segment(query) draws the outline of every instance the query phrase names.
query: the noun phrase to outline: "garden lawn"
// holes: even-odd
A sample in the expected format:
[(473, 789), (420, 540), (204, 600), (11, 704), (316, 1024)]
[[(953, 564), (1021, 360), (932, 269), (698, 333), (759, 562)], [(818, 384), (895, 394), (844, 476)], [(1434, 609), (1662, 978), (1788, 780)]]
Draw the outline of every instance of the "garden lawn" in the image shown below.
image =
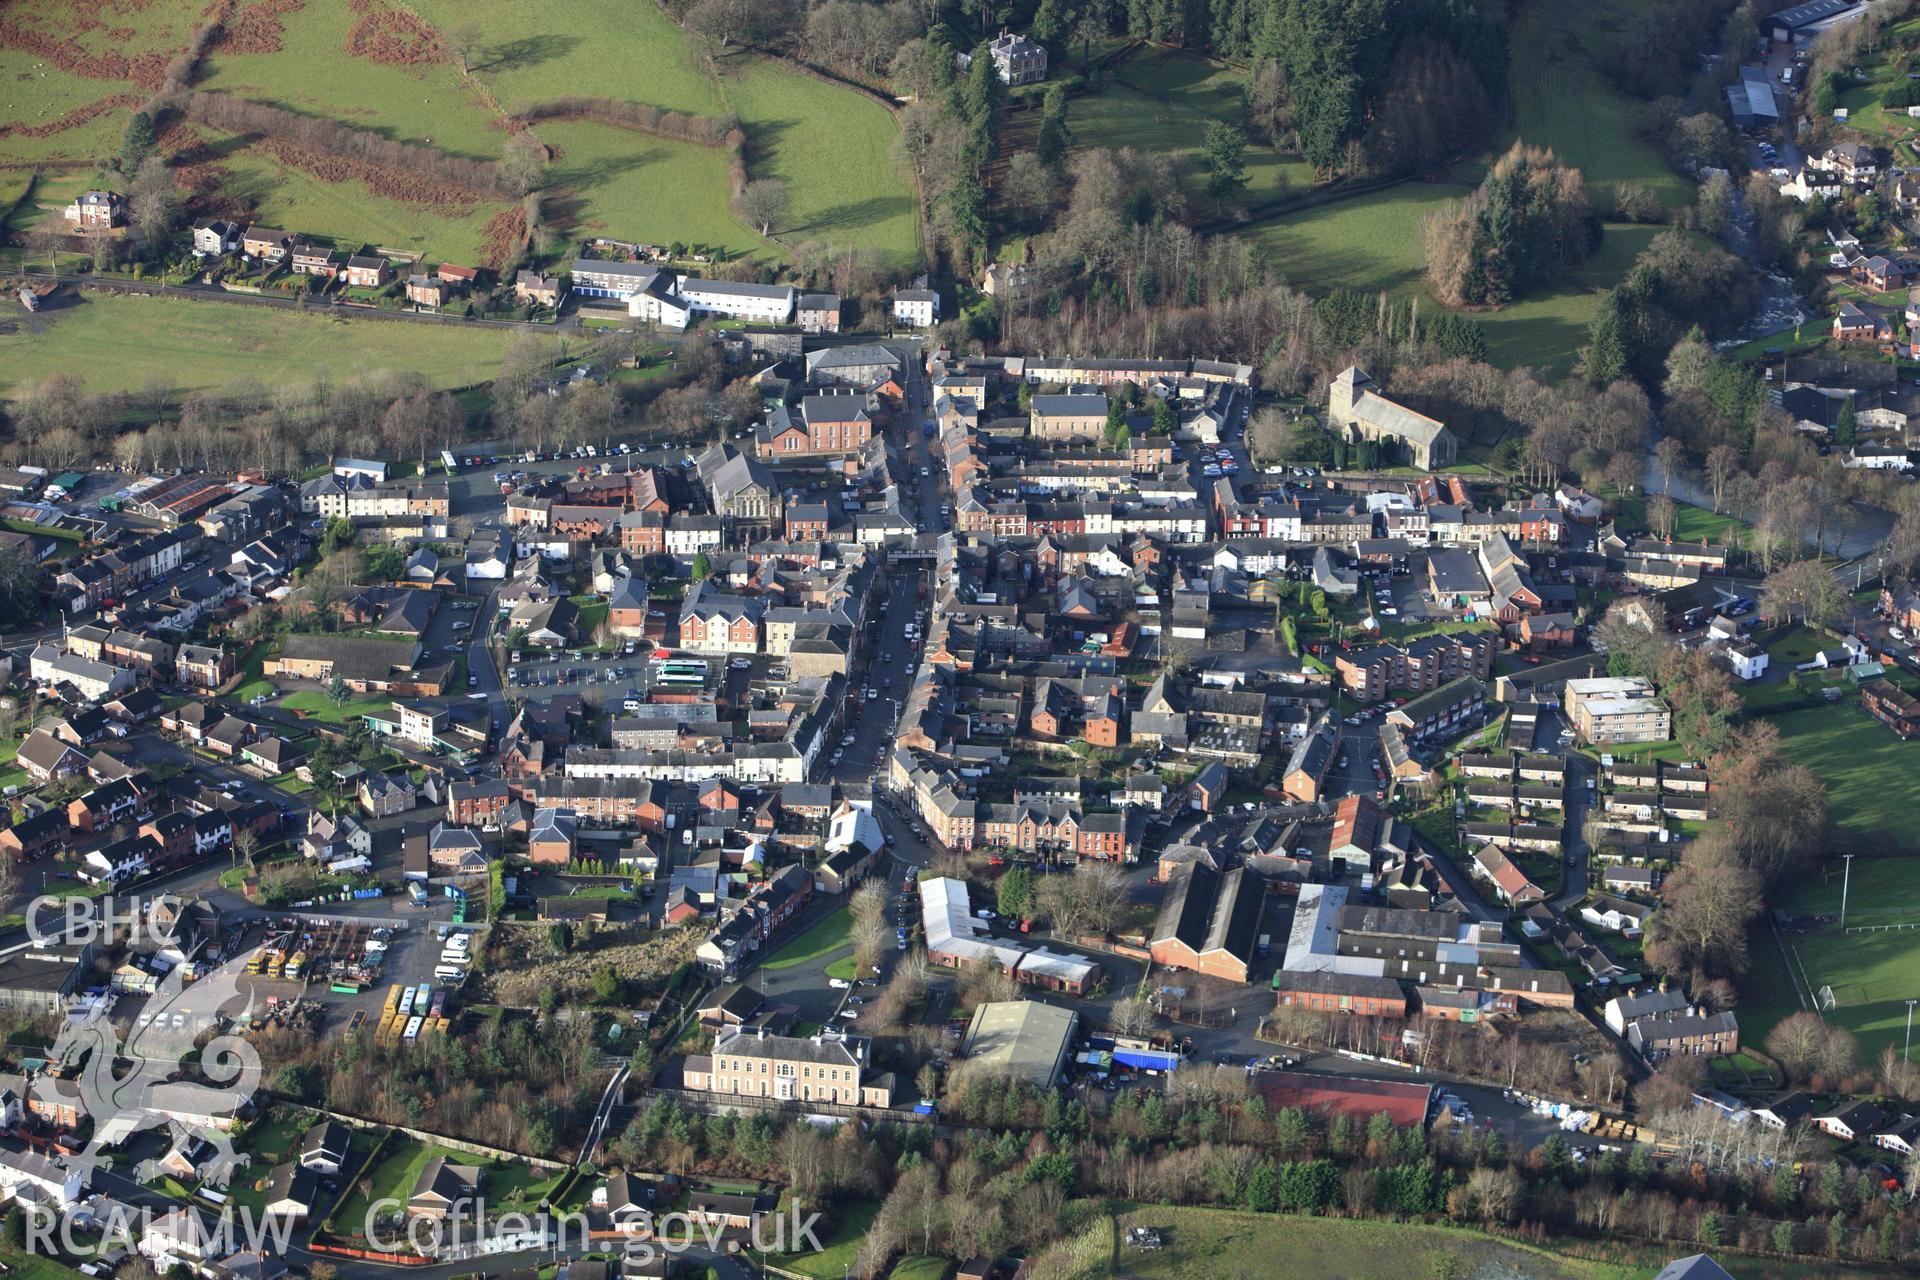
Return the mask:
[(244, 376), (269, 386), (285, 380), (290, 369), (303, 381), (324, 371), (336, 381), (381, 371), (417, 371), (436, 387), (463, 386), (494, 377), (507, 340), (496, 332), (366, 319), (349, 319), (217, 302), (190, 302), (182, 299), (86, 294), (43, 315), (21, 320), (13, 332), (0, 334), (0, 394), (8, 394), (38, 371), (54, 369), (85, 380), (88, 392), (137, 391), (149, 378), (166, 377), (181, 391), (212, 390)]
[(354, 698), (343, 705), (335, 702), (323, 691), (307, 689), (289, 695), (278, 704), (283, 711), (304, 713), (306, 719), (341, 725), (370, 712), (385, 710), (392, 706), (392, 700), (386, 697)]
[(1515, 137), (1531, 146), (1551, 148), (1560, 160), (1582, 170), (1597, 209), (1610, 208), (1612, 188), (1625, 181), (1645, 185), (1670, 209), (1689, 204), (1695, 198), (1692, 184), (1671, 171), (1658, 149), (1640, 137), (1637, 126), (1644, 106), (1620, 92), (1590, 61), (1604, 36), (1641, 6), (1628, 0), (1602, 0), (1584, 6), (1537, 2), (1520, 7), (1511, 27), (1511, 75), (1515, 128), (1499, 145), (1503, 151)]
[[(1204, 178), (1196, 162), (1208, 121), (1239, 116), (1248, 79), (1243, 72), (1176, 49), (1144, 45), (1137, 53), (1112, 65), (1105, 74), (1101, 91), (1072, 97), (1067, 118), (1076, 149), (1132, 147), (1139, 151), (1170, 154), (1181, 162), (1189, 197), (1205, 209)], [(1309, 190), (1313, 184), (1312, 166), (1297, 157), (1283, 157), (1265, 146), (1249, 145), (1246, 151), (1247, 186), (1242, 200), (1253, 205)]]
[(889, 1280), (945, 1280), (955, 1265), (950, 1259), (927, 1256), (902, 1257), (889, 1273)]
[(377, 195), (358, 179), (327, 181), (284, 163), (238, 137), (203, 128), (218, 168), (225, 171), (219, 194), (228, 200), (246, 203), (256, 209), (255, 220), (299, 230), (303, 234), (332, 242), (343, 251), (353, 252), (365, 244), (392, 251), (481, 266), (502, 265), (486, 261), (487, 223), (510, 206), (506, 202), (477, 198), (454, 207)]
[(894, 162), (891, 148), (899, 129), (891, 113), (881, 104), (852, 90), (788, 70), (774, 61), (756, 59), (729, 65), (722, 83), (729, 103), (748, 129), (750, 176), (786, 180), (791, 196), (790, 217), (773, 232), (789, 245), (814, 240), (875, 250), (895, 268), (917, 263), (920, 256), (917, 199), (907, 177)]
[[(1717, 514), (1708, 509), (1676, 500), (1674, 538), (1684, 541), (1702, 541), (1724, 545), (1735, 545), (1742, 542), (1749, 526), (1731, 514)], [(1619, 522), (1629, 529), (1650, 533), (1647, 517), (1647, 494), (1637, 493), (1626, 497), (1615, 495), (1611, 497)]]
[(829, 1230), (814, 1229), (823, 1247), (819, 1251), (775, 1256), (774, 1263), (784, 1270), (801, 1274), (816, 1280), (844, 1280), (845, 1269), (854, 1260), (862, 1241), (878, 1212), (878, 1202), (868, 1201), (851, 1205), (836, 1211)]
[[(1920, 810), (1920, 749), (1903, 741), (1860, 709), (1850, 690), (1837, 705), (1787, 712), (1771, 718), (1782, 735), (1782, 746), (1790, 759), (1813, 770), (1826, 784), (1832, 817), (1843, 838), (1869, 841), (1880, 848), (1915, 845), (1913, 815)], [(1913, 939), (1920, 955), (1920, 938)]]
[(761, 966), (766, 969), (779, 969), (791, 967), (829, 953), (848, 943), (851, 921), (850, 908), (842, 906), (814, 925), (773, 952)]
[[(454, 1159), (467, 1159), (455, 1151), (425, 1144), (395, 1132), (383, 1148), (379, 1163), (363, 1177), (356, 1177), (349, 1194), (332, 1216), (334, 1229), (338, 1234), (350, 1236), (361, 1235), (375, 1204), (384, 1199), (393, 1198), (404, 1204), (409, 1198), (421, 1171), (435, 1155), (445, 1155)], [(371, 1195), (362, 1194), (359, 1183), (371, 1180)]]

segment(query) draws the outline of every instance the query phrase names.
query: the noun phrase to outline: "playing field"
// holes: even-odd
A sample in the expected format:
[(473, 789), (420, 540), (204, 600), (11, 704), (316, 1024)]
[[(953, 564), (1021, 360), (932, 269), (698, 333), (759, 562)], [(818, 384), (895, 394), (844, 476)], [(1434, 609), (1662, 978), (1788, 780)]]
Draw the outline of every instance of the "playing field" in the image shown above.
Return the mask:
[(492, 330), (308, 314), (224, 302), (86, 294), (74, 299), (68, 291), (54, 310), (9, 322), (0, 333), (0, 393), (12, 393), (24, 382), (55, 371), (82, 379), (90, 392), (135, 391), (154, 376), (167, 377), (178, 390), (217, 388), (245, 375), (269, 386), (286, 380), (291, 369), (303, 383), (324, 373), (335, 383), (384, 370), (416, 370), (436, 386), (465, 386), (494, 376), (508, 337)]
[[(1841, 932), (1837, 927), (1816, 933), (1784, 935), (1792, 976), (1804, 982), (1803, 991), (1811, 996), (1830, 985), (1836, 1004), (1823, 1012), (1828, 1020), (1851, 1031), (1858, 1040), (1860, 1064), (1871, 1065), (1887, 1045), (1904, 1046), (1908, 999), (1920, 999), (1920, 929)], [(1743, 1011), (1742, 1037), (1753, 1034)], [(1787, 1013), (1800, 1006), (1780, 1001)]]
[[(1244, 73), (1181, 50), (1149, 46), (1118, 62), (1105, 73), (1101, 91), (1071, 98), (1068, 117), (1076, 148), (1130, 148), (1172, 154), (1186, 162), (1186, 185), (1191, 199), (1204, 202), (1204, 177), (1194, 163), (1209, 120), (1239, 117), (1247, 81)], [(1291, 192), (1303, 192), (1312, 186), (1312, 167), (1298, 158), (1284, 158), (1265, 146), (1250, 145), (1246, 152), (1248, 185), (1242, 200), (1252, 205)]]
[(1920, 846), (1920, 830), (1913, 818), (1920, 810), (1920, 744), (1903, 742), (1859, 708), (1856, 696), (1849, 690), (1838, 705), (1789, 712), (1773, 718), (1789, 758), (1814, 770), (1826, 782), (1833, 819), (1843, 838), (1871, 840), (1877, 849)]

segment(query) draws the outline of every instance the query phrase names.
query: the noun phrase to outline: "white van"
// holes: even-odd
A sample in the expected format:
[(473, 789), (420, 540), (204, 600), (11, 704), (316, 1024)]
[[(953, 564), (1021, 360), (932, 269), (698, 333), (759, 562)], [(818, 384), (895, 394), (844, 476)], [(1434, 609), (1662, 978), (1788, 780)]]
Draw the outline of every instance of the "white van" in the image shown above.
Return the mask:
[(435, 979), (442, 982), (455, 983), (463, 981), (466, 975), (463, 969), (448, 965), (440, 965), (434, 972)]

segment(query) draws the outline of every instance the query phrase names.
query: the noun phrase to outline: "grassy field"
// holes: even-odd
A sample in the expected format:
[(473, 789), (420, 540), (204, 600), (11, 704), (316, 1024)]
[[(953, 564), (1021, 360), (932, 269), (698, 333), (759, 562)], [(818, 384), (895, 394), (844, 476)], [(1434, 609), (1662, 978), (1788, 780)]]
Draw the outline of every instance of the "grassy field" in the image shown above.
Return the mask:
[[(1197, 55), (1169, 48), (1146, 47), (1112, 67), (1098, 94), (1085, 94), (1071, 99), (1068, 122), (1078, 148), (1116, 148), (1129, 145), (1137, 150), (1169, 153), (1185, 161), (1185, 180), (1191, 199), (1204, 201), (1204, 179), (1195, 162), (1207, 121), (1238, 115), (1247, 83), (1245, 72), (1210, 62)], [(1248, 185), (1243, 200), (1255, 204), (1312, 187), (1312, 167), (1302, 159), (1282, 157), (1264, 146), (1250, 146), (1246, 152)]]
[[(1855, 857), (1846, 891), (1849, 924), (1920, 920), (1920, 856)], [(1836, 860), (1819, 871), (1799, 878), (1778, 905), (1788, 912), (1839, 915), (1845, 875), (1842, 862)]]
[(201, 20), (201, 0), (159, 0), (145, 5), (75, 6), (62, 0), (8, 0), (6, 17), (28, 31), (60, 42), (58, 58), (22, 47), (0, 47), (0, 126), (54, 130), (37, 137), (10, 131), (0, 138), (0, 159), (12, 162), (101, 158), (116, 152), (128, 115), (160, 83), (170, 57), (185, 45)]
[(878, 1212), (878, 1203), (867, 1200), (837, 1211), (826, 1229), (814, 1228), (823, 1246), (820, 1251), (780, 1256), (776, 1254), (775, 1261), (780, 1268), (820, 1280), (844, 1280), (846, 1268), (855, 1257), (862, 1241)]
[(511, 0), (417, 0), (411, 8), (445, 32), (467, 23), (479, 29), (489, 49), (474, 71), (505, 109), (566, 94), (621, 98), (700, 115), (716, 115), (723, 109), (709, 76), (687, 54), (681, 33), (657, 5), (609, 5), (593, 0), (554, 0), (535, 6)]
[(892, 161), (891, 146), (898, 128), (890, 112), (877, 102), (844, 88), (792, 72), (770, 61), (730, 64), (723, 83), (730, 106), (746, 125), (750, 141), (750, 170), (752, 177), (785, 179), (791, 194), (791, 217), (774, 231), (786, 243), (821, 240), (877, 250), (894, 266), (916, 261), (919, 250), (915, 196), (908, 181)]
[(1652, 239), (1658, 228), (1640, 225), (1607, 224), (1597, 250), (1583, 263), (1569, 272), (1552, 294), (1524, 299), (1496, 312), (1473, 316), (1487, 333), (1489, 362), (1500, 367), (1543, 367), (1552, 378), (1568, 376), (1604, 293), (1625, 277), (1633, 262)]
[(889, 1273), (889, 1280), (945, 1280), (952, 1272), (955, 1263), (948, 1259), (928, 1256), (911, 1256), (900, 1259)]
[(21, 319), (0, 335), (0, 394), (12, 393), (22, 382), (57, 371), (84, 379), (89, 392), (134, 391), (155, 375), (170, 378), (179, 390), (213, 389), (245, 376), (271, 386), (294, 368), (304, 381), (323, 370), (335, 381), (389, 368), (417, 370), (438, 386), (461, 386), (493, 377), (507, 339), (494, 332), (363, 319), (354, 320), (214, 302), (85, 294), (37, 317)]
[[(1258, 225), (1251, 233), (1266, 255), (1294, 285), (1317, 295), (1336, 288), (1399, 294), (1418, 292), (1425, 315), (1439, 306), (1424, 289), (1420, 229), (1426, 215), (1469, 193), (1463, 185), (1406, 182), (1391, 188), (1281, 216)], [(1658, 230), (1648, 226), (1608, 224), (1596, 252), (1549, 293), (1525, 299), (1497, 311), (1473, 313), (1472, 317), (1487, 333), (1489, 362), (1506, 367), (1537, 366), (1558, 377), (1569, 373), (1603, 293), (1621, 279)]]
[(383, 136), (483, 159), (497, 158), (507, 134), (492, 111), (463, 82), (456, 65), (442, 61), (407, 67), (355, 56), (345, 49), (348, 32), (360, 18), (347, 4), (310, 4), (278, 18), (283, 28), (277, 52), (233, 53), (230, 47), (215, 49), (204, 63), (198, 86), (375, 131)]
[[(1552, 148), (1560, 159), (1582, 169), (1597, 209), (1608, 210), (1615, 183), (1642, 182), (1671, 208), (1691, 202), (1693, 185), (1668, 170), (1661, 154), (1633, 133), (1639, 107), (1594, 70), (1585, 43), (1593, 38), (1594, 10), (1535, 3), (1522, 7), (1512, 29), (1515, 129), (1500, 140), (1494, 152), (1457, 165), (1458, 183), (1410, 182), (1252, 224), (1246, 231), (1292, 284), (1318, 295), (1335, 288), (1421, 294), (1424, 313), (1435, 304), (1422, 287), (1421, 221), (1429, 212), (1465, 195), (1494, 155), (1517, 139)], [(1553, 378), (1568, 375), (1604, 292), (1622, 279), (1658, 228), (1610, 223), (1595, 254), (1547, 293), (1472, 317), (1487, 331), (1489, 362), (1504, 367), (1537, 366)], [(1137, 128), (1132, 113), (1088, 121), (1102, 145), (1116, 145)], [(1292, 165), (1267, 180), (1301, 187), (1308, 179)], [(1201, 126), (1170, 118), (1163, 120), (1191, 145)], [(1077, 137), (1088, 138), (1076, 103), (1073, 124)], [(1120, 63), (1121, 79), (1128, 79), (1139, 58)], [(1630, 0), (1606, 0), (1601, 10), (1630, 7)], [(1206, 103), (1206, 95), (1196, 89), (1192, 101)], [(1216, 110), (1223, 90), (1212, 90)]]
[(385, 710), (391, 707), (392, 700), (384, 697), (354, 698), (343, 705), (335, 703), (324, 691), (305, 689), (287, 696), (278, 704), (279, 708), (288, 712), (302, 713), (306, 719), (333, 724), (342, 724), (371, 712)]
[[(1823, 1016), (1853, 1033), (1858, 1042), (1858, 1062), (1871, 1065), (1888, 1044), (1899, 1048), (1904, 1042), (1907, 1011), (1905, 1001), (1920, 994), (1920, 929), (1861, 933), (1841, 933), (1837, 928), (1814, 934), (1787, 935), (1786, 943), (1809, 991), (1831, 985), (1837, 1005)], [(1789, 992), (1781, 1016), (1797, 1009)], [(1746, 1033), (1746, 1009), (1742, 1005), (1743, 1037)]]
[[(1914, 140), (1920, 136), (1920, 121), (1908, 116), (1903, 109), (1888, 109), (1881, 104), (1888, 90), (1903, 81), (1907, 73), (1903, 58), (1898, 65), (1892, 56), (1863, 61), (1859, 68), (1865, 80), (1839, 95), (1837, 105), (1848, 110), (1847, 129), (1880, 136), (1883, 144), (1905, 149), (1899, 160), (1910, 162), (1920, 153), (1914, 150)], [(1911, 18), (1887, 29), (1878, 47), (1889, 54), (1897, 53), (1920, 32), (1920, 18)]]
[[(1674, 530), (1674, 537), (1686, 541), (1704, 541), (1721, 544), (1740, 543), (1747, 528), (1744, 522), (1729, 514), (1717, 514), (1708, 509), (1677, 501)], [(1651, 532), (1647, 520), (1647, 495), (1642, 492), (1624, 496), (1613, 494), (1608, 497), (1623, 527), (1639, 532)]]
[(1628, 0), (1603, 0), (1598, 4), (1575, 6), (1538, 1), (1520, 7), (1512, 27), (1512, 82), (1516, 129), (1502, 144), (1503, 151), (1515, 136), (1530, 145), (1551, 147), (1560, 159), (1581, 169), (1599, 208), (1607, 207), (1613, 185), (1632, 181), (1649, 187), (1670, 209), (1693, 201), (1692, 185), (1669, 169), (1659, 151), (1635, 133), (1642, 104), (1620, 92), (1594, 67), (1588, 52), (1597, 32), (1640, 6)]
[(764, 250), (768, 245), (734, 217), (728, 200), (727, 159), (721, 150), (644, 135), (595, 122), (542, 122), (538, 131), (541, 139), (561, 151), (551, 173), (559, 190), (553, 204), (554, 223), (579, 236), (594, 234), (723, 247), (731, 251)]
[(1448, 1228), (1195, 1209), (1149, 1208), (1121, 1215), (1115, 1227), (1150, 1226), (1161, 1230), (1166, 1246), (1154, 1252), (1119, 1249), (1112, 1274), (1150, 1280), (1201, 1275), (1229, 1278), (1258, 1276), (1266, 1280), (1306, 1280), (1338, 1275), (1347, 1280), (1399, 1280), (1428, 1273), (1450, 1254), (1462, 1264), (1456, 1274), (1472, 1275), (1481, 1267), (1504, 1266), (1501, 1275), (1528, 1280), (1638, 1280), (1639, 1273), (1628, 1268), (1552, 1257), (1468, 1231)]
[(1844, 837), (1870, 840), (1880, 847), (1912, 844), (1912, 816), (1920, 807), (1920, 752), (1865, 714), (1850, 694), (1838, 705), (1789, 712), (1773, 718), (1789, 758), (1814, 770), (1826, 784), (1833, 820)]
[(780, 969), (795, 966), (846, 945), (849, 935), (851, 919), (849, 907), (841, 907), (773, 952), (761, 967), (768, 969)]
[[(1145, 1280), (1203, 1275), (1224, 1280), (1258, 1277), (1262, 1280), (1405, 1280), (1439, 1273), (1449, 1255), (1459, 1264), (1451, 1272), (1464, 1277), (1497, 1276), (1504, 1280), (1647, 1280), (1668, 1260), (1687, 1251), (1679, 1246), (1664, 1250), (1615, 1242), (1600, 1246), (1609, 1261), (1599, 1261), (1495, 1239), (1472, 1230), (1408, 1223), (1269, 1215), (1192, 1208), (1147, 1208), (1122, 1214), (1115, 1223), (1116, 1242), (1126, 1226), (1145, 1225), (1162, 1230), (1165, 1248), (1140, 1252), (1119, 1246), (1108, 1274)], [(1737, 1280), (1807, 1280), (1874, 1274), (1831, 1266), (1721, 1256), (1716, 1259)]]
[(285, 164), (258, 147), (243, 145), (240, 139), (202, 129), (224, 175), (221, 195), (255, 210), (255, 220), (330, 240), (351, 252), (367, 242), (383, 249), (484, 266), (487, 222), (508, 207), (505, 203), (477, 199), (453, 206), (379, 196), (359, 179), (329, 181)]
[(1338, 288), (1405, 293), (1419, 288), (1423, 265), (1419, 241), (1420, 222), (1427, 214), (1469, 194), (1464, 185), (1406, 182), (1386, 189), (1304, 210), (1262, 223), (1249, 231), (1265, 254), (1295, 286), (1319, 294)]

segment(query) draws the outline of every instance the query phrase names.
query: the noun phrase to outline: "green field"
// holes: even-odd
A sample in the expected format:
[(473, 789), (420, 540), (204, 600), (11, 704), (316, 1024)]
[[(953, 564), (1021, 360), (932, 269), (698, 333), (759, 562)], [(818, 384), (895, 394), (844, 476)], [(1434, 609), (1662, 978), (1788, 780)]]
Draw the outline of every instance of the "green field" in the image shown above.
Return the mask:
[[(1202, 1275), (1220, 1280), (1326, 1280), (1406, 1280), (1438, 1274), (1449, 1254), (1459, 1264), (1451, 1273), (1464, 1277), (1487, 1276), (1507, 1280), (1649, 1280), (1669, 1259), (1689, 1252), (1683, 1245), (1664, 1249), (1611, 1241), (1599, 1247), (1612, 1262), (1569, 1256), (1551, 1245), (1543, 1249), (1492, 1238), (1473, 1230), (1399, 1222), (1254, 1214), (1210, 1209), (1152, 1207), (1121, 1214), (1115, 1222), (1115, 1255), (1107, 1274), (1147, 1280), (1175, 1280)], [(1807, 1264), (1718, 1254), (1715, 1259), (1737, 1280), (1803, 1280), (1870, 1275), (1825, 1263)], [(1164, 1248), (1138, 1252), (1119, 1243), (1128, 1226), (1151, 1226), (1163, 1232)]]
[(578, 235), (597, 235), (725, 247), (732, 251), (765, 249), (766, 243), (735, 219), (728, 200), (727, 158), (721, 150), (642, 134), (591, 121), (547, 121), (538, 126), (541, 139), (562, 152), (551, 173), (558, 190), (550, 206), (555, 223)]
[[(1920, 136), (1920, 121), (1906, 115), (1905, 110), (1884, 108), (1882, 101), (1889, 89), (1902, 82), (1907, 74), (1906, 58), (1883, 57), (1864, 62), (1857, 68), (1863, 73), (1864, 81), (1838, 95), (1837, 105), (1848, 110), (1847, 129), (1867, 134), (1877, 134), (1885, 144), (1896, 146), (1897, 163), (1913, 161), (1920, 152), (1914, 152), (1914, 139)], [(1890, 54), (1901, 53), (1904, 45), (1920, 33), (1920, 18), (1911, 18), (1887, 28), (1877, 47)]]
[[(1676, 500), (1674, 536), (1682, 541), (1703, 541), (1720, 544), (1733, 544), (1741, 541), (1748, 526), (1736, 517), (1729, 514), (1717, 514), (1708, 509)], [(1647, 520), (1647, 495), (1642, 492), (1623, 496), (1614, 493), (1607, 495), (1623, 527), (1639, 532), (1651, 533)]]
[(534, 6), (511, 0), (417, 0), (411, 8), (444, 32), (466, 23), (477, 27), (489, 48), (474, 72), (507, 111), (534, 101), (569, 95), (626, 99), (699, 115), (717, 115), (723, 107), (707, 73), (688, 56), (681, 33), (656, 4), (611, 5), (595, 0), (553, 0)]
[(829, 1223), (814, 1228), (823, 1247), (819, 1251), (775, 1256), (776, 1264), (784, 1269), (819, 1280), (845, 1280), (845, 1269), (854, 1260), (862, 1241), (878, 1212), (878, 1202), (866, 1201), (835, 1210)]
[(1424, 267), (1419, 232), (1422, 218), (1469, 193), (1463, 185), (1405, 182), (1389, 188), (1318, 206), (1255, 225), (1248, 233), (1291, 284), (1318, 295), (1337, 288), (1405, 293), (1419, 288)]
[[(1825, 1019), (1852, 1032), (1858, 1041), (1858, 1062), (1869, 1067), (1887, 1045), (1904, 1045), (1908, 998), (1920, 997), (1920, 929), (1841, 933), (1836, 927), (1816, 934), (1789, 934), (1784, 938), (1798, 975), (1803, 976), (1807, 990), (1816, 992), (1823, 986), (1832, 986), (1837, 1006), (1825, 1012)], [(1780, 1016), (1798, 1010), (1791, 994), (1779, 1002), (1783, 1007)], [(1743, 1005), (1743, 1037), (1749, 1034)]]
[(391, 198), (373, 193), (360, 179), (329, 181), (287, 165), (257, 146), (245, 146), (236, 137), (200, 130), (225, 173), (220, 192), (225, 199), (239, 202), (256, 211), (254, 220), (331, 241), (351, 252), (366, 244), (401, 253), (425, 255), (435, 259), (486, 266), (486, 224), (509, 205), (475, 198), (454, 206)]
[[(1897, 855), (1884, 857), (1862, 856), (1853, 859), (1849, 885), (1845, 884), (1849, 924), (1920, 920), (1920, 856)], [(1799, 878), (1778, 906), (1789, 912), (1839, 915), (1843, 890), (1844, 864), (1836, 858), (1816, 872)]]
[[(1242, 71), (1210, 62), (1197, 55), (1169, 48), (1148, 46), (1112, 65), (1098, 94), (1083, 94), (1070, 100), (1068, 123), (1077, 148), (1116, 148), (1130, 146), (1140, 151), (1169, 153), (1186, 161), (1185, 183), (1191, 199), (1203, 201), (1204, 180), (1195, 163), (1207, 121), (1238, 115), (1248, 79)], [(1297, 158), (1284, 158), (1265, 146), (1253, 145), (1246, 152), (1248, 185), (1243, 200), (1251, 205), (1310, 189), (1313, 181), (1311, 164)]]
[(1452, 1254), (1461, 1264), (1457, 1274), (1472, 1275), (1479, 1268), (1497, 1264), (1508, 1269), (1498, 1273), (1516, 1280), (1635, 1280), (1641, 1273), (1622, 1267), (1557, 1258), (1466, 1230), (1392, 1223), (1157, 1207), (1121, 1214), (1116, 1224), (1117, 1239), (1126, 1226), (1151, 1226), (1163, 1232), (1164, 1248), (1139, 1252), (1118, 1244), (1112, 1274), (1151, 1280), (1205, 1275), (1225, 1278), (1259, 1276), (1266, 1280), (1315, 1280), (1336, 1275), (1347, 1280), (1398, 1280), (1435, 1273), (1438, 1258)]
[(1623, 0), (1576, 6), (1537, 0), (1520, 8), (1510, 32), (1513, 54), (1511, 77), (1517, 129), (1500, 145), (1503, 151), (1515, 136), (1530, 145), (1550, 147), (1562, 161), (1581, 168), (1597, 208), (1608, 209), (1614, 184), (1636, 181), (1654, 191), (1670, 209), (1692, 203), (1693, 185), (1670, 170), (1658, 149), (1637, 136), (1636, 126), (1643, 104), (1619, 92), (1604, 75), (1594, 69), (1587, 50), (1594, 45), (1596, 34), (1641, 6)]
[(1833, 821), (1843, 837), (1872, 840), (1879, 847), (1913, 845), (1913, 815), (1920, 810), (1920, 745), (1902, 742), (1889, 730), (1865, 714), (1849, 692), (1838, 705), (1789, 712), (1773, 717), (1788, 758), (1813, 770), (1826, 783)]
[(0, 126), (45, 127), (120, 94), (130, 100), (115, 104), (85, 120), (36, 138), (13, 133), (0, 138), (0, 159), (12, 162), (99, 159), (114, 153), (135, 103), (144, 100), (160, 82), (172, 54), (184, 48), (201, 19), (201, 0), (156, 0), (152, 3), (76, 6), (61, 0), (8, 0), (5, 16), (26, 30), (59, 40), (63, 53), (57, 60), (23, 47), (0, 47)]
[[(1418, 291), (1424, 315), (1440, 305), (1424, 290), (1421, 221), (1429, 214), (1468, 194), (1464, 185), (1409, 182), (1349, 199), (1323, 204), (1260, 223), (1248, 232), (1289, 282), (1316, 295), (1338, 288), (1403, 295)], [(1536, 366), (1558, 377), (1569, 373), (1604, 291), (1620, 280), (1658, 230), (1650, 226), (1607, 224), (1594, 255), (1567, 274), (1554, 292), (1522, 300), (1499, 310), (1471, 314), (1487, 333), (1489, 362), (1505, 367)]]
[(324, 370), (335, 382), (382, 370), (417, 370), (438, 386), (465, 386), (494, 376), (507, 339), (495, 332), (367, 319), (348, 319), (234, 304), (87, 293), (63, 300), (58, 309), (16, 321), (0, 337), (0, 393), (11, 393), (22, 383), (57, 371), (84, 379), (89, 392), (134, 391), (156, 375), (170, 378), (179, 390), (213, 389), (245, 376), (271, 386), (295, 369), (304, 383)]
[(955, 1264), (949, 1259), (927, 1256), (911, 1256), (900, 1259), (889, 1273), (889, 1280), (944, 1280), (951, 1274)]
[(761, 967), (768, 969), (780, 969), (794, 966), (836, 950), (847, 943), (851, 924), (850, 908), (843, 906), (772, 952)]
[(897, 126), (890, 112), (878, 103), (851, 90), (792, 72), (763, 59), (729, 66), (723, 84), (730, 106), (748, 128), (751, 177), (785, 179), (791, 192), (791, 217), (774, 232), (788, 244), (819, 240), (878, 250), (891, 265), (902, 266), (917, 261), (919, 246), (916, 199), (909, 183), (890, 157)]
[(204, 61), (197, 86), (343, 123), (406, 142), (430, 145), (443, 151), (485, 159), (497, 158), (507, 134), (485, 103), (476, 98), (453, 64), (442, 62), (407, 67), (352, 55), (345, 47), (348, 32), (360, 18), (345, 4), (310, 3), (278, 18), (284, 30), (276, 53), (236, 53), (219, 47)]

